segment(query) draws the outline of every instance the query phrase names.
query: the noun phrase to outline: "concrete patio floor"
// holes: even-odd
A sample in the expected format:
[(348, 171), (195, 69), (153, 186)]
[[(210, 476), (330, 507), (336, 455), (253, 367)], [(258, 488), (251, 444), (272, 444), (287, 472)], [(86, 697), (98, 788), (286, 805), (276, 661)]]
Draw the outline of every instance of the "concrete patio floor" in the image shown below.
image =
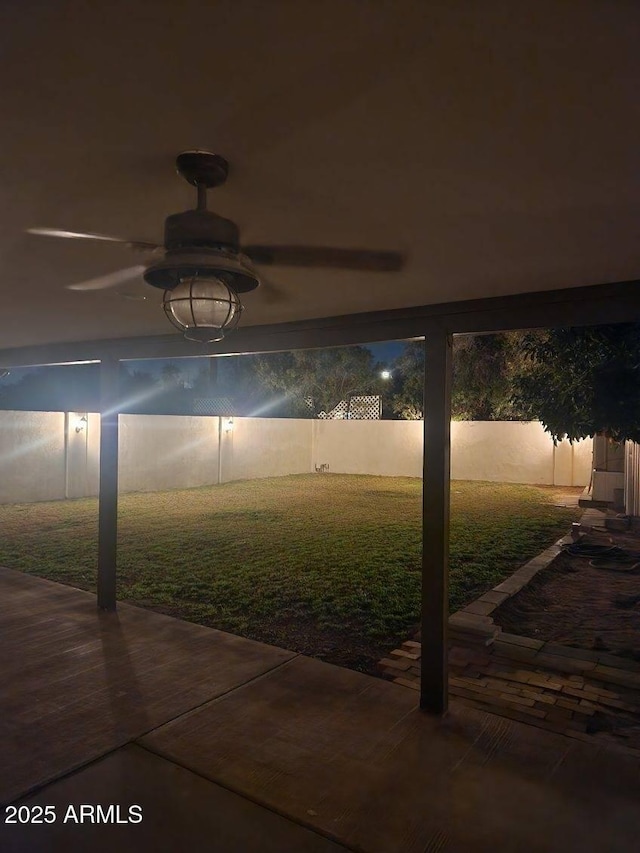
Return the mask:
[[(24, 806), (16, 815), (29, 823), (6, 824), (7, 808), (0, 829), (1, 851), (180, 851), (192, 849), (231, 853), (356, 850), (377, 853), (440, 851), (628, 851), (637, 849), (640, 836), (640, 770), (638, 759), (452, 702), (451, 713), (442, 721), (417, 710), (415, 691), (292, 653), (125, 605), (115, 614), (98, 614), (91, 594), (0, 568), (1, 796), (3, 803)], [(102, 806), (110, 823), (94, 823), (96, 812), (85, 809), (85, 822), (75, 822), (81, 806)], [(141, 823), (115, 822), (128, 820), (131, 805), (142, 806)], [(51, 824), (31, 822), (44, 814), (33, 806), (50, 806)]]

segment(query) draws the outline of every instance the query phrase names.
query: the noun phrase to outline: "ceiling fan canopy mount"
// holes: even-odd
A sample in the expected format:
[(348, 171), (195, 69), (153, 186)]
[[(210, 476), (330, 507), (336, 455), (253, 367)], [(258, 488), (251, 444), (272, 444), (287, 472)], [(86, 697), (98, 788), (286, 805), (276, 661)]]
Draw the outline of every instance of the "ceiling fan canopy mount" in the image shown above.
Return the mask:
[(176, 157), (176, 170), (191, 185), (208, 189), (222, 185), (226, 182), (229, 171), (228, 161), (222, 156), (206, 151), (196, 149), (182, 152)]

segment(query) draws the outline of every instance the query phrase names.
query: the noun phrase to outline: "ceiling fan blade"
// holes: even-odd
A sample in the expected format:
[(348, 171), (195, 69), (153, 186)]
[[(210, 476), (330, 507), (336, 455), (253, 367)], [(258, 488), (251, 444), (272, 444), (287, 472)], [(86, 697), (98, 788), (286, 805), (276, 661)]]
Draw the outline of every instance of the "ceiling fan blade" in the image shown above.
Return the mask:
[(243, 247), (242, 251), (254, 262), (258, 264), (307, 267), (336, 268), (371, 271), (399, 271), (405, 262), (402, 253), (388, 251), (379, 251), (360, 249), (348, 249), (324, 247), (290, 246), (270, 246), (255, 245)]
[(141, 275), (145, 271), (146, 267), (141, 265), (126, 268), (101, 276), (66, 286), (68, 289), (78, 291), (93, 291), (107, 289), (116, 286)]
[(280, 303), (287, 300), (287, 294), (279, 287), (275, 285), (268, 279), (263, 276), (265, 275), (260, 275), (260, 287), (264, 294), (265, 303), (274, 304)]
[(141, 251), (152, 251), (164, 250), (164, 247), (158, 244), (144, 241), (133, 241), (108, 235), (86, 232), (77, 232), (58, 229), (40, 228), (29, 228), (26, 232), (33, 235), (70, 239), (81, 239), (120, 243)]
[[(283, 290), (274, 284), (262, 273), (259, 275), (259, 286), (264, 298), (265, 302), (272, 304), (286, 301), (287, 296)], [(241, 251), (237, 256), (251, 267), (252, 260)]]

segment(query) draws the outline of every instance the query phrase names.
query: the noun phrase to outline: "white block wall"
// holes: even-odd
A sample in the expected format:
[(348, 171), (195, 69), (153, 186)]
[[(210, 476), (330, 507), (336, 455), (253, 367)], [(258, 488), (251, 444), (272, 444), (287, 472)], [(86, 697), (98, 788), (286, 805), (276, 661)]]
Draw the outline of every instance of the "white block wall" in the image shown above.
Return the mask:
[(422, 458), (423, 430), (421, 421), (312, 420), (314, 444), (313, 453), (315, 467), (329, 463), (329, 473), (377, 474), (375, 475), (422, 477)]
[(539, 422), (451, 422), (452, 455), (451, 460), (451, 476), (455, 479), (484, 480), (502, 482), (576, 486), (583, 486), (589, 483), (591, 468), (592, 439), (588, 439), (572, 444), (567, 441), (560, 442), (556, 447)]
[(223, 469), (222, 482), (246, 479), (254, 479), (291, 474), (306, 473), (312, 471), (312, 429), (315, 421), (304, 419), (233, 418), (233, 429), (227, 433), (223, 432)]
[(34, 412), (4, 411), (0, 414), (0, 503), (12, 503), (50, 500), (65, 498), (65, 414), (60, 412)]
[(121, 415), (119, 419), (119, 492), (142, 491), (156, 491), (210, 485), (218, 482), (218, 417), (132, 415)]
[[(226, 418), (177, 416), (121, 415), (120, 424), (119, 490), (123, 492), (185, 488), (233, 481), (311, 472), (324, 463), (331, 473), (371, 474), (385, 476), (422, 477), (422, 421), (330, 421), (299, 419), (233, 418), (233, 430), (225, 432)], [(80, 413), (0, 412), (0, 503), (26, 502), (97, 495), (99, 478), (99, 415), (89, 413), (85, 427), (76, 433)], [(556, 447), (538, 422), (452, 422), (451, 427), (451, 474), (453, 479), (574, 486), (588, 485), (592, 463), (592, 439), (571, 444), (563, 442)]]
[[(451, 478), (456, 479), (555, 485), (582, 486), (590, 483), (592, 440), (588, 439), (572, 444), (565, 440), (554, 447), (552, 440), (539, 422), (466, 422), (451, 422)], [(423, 426), (421, 421), (335, 421), (314, 421), (314, 460), (316, 465), (329, 464), (329, 472), (422, 477)]]

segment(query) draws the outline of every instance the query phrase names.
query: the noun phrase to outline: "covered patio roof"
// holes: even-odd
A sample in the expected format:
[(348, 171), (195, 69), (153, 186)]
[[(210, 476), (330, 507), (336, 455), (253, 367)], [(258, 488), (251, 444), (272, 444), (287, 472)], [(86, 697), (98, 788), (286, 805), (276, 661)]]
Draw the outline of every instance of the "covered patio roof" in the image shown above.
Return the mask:
[[(1, 367), (98, 359), (102, 365), (102, 388), (99, 605), (115, 608), (117, 477), (117, 366), (120, 359), (178, 357), (326, 346), (423, 336), (426, 346), (422, 706), (439, 713), (446, 709), (446, 668), (450, 343), (452, 333), (640, 320), (637, 226), (640, 204), (637, 163), (640, 6), (624, 3), (539, 1), (518, 12), (505, 0), (481, 4), (400, 0), (363, 5), (359, 0), (333, 0), (320, 4), (288, 2), (113, 2), (107, 8), (72, 0), (63, 5), (29, 4), (4, 9), (2, 204), (0, 208), (0, 268), (9, 289), (3, 304)], [(116, 234), (139, 240), (159, 240), (164, 217), (192, 205), (192, 191), (172, 173), (177, 152), (197, 147), (215, 150), (231, 162), (230, 182), (210, 195), (212, 209), (240, 223), (244, 241), (398, 250), (407, 258), (399, 274), (275, 268), (268, 271), (284, 298), (271, 304), (260, 291), (247, 295), (243, 327), (220, 344), (202, 347), (168, 334), (165, 317), (155, 301), (126, 301), (115, 291), (73, 292), (66, 285), (135, 264), (129, 249), (117, 245), (34, 237), (24, 230), (42, 226)]]
[[(231, 171), (226, 185), (210, 193), (210, 208), (238, 222), (244, 243), (306, 244), (400, 250), (407, 263), (398, 274), (274, 267), (263, 271), (282, 292), (282, 300), (269, 302), (260, 289), (245, 297), (244, 328), (627, 280), (638, 276), (637, 226), (640, 210), (638, 83), (640, 11), (636, 3), (544, 0), (517, 8), (505, 0), (474, 4), (458, 0), (411, 0), (300, 2), (113, 1), (108, 10), (76, 0), (61, 4), (23, 3), (2, 10), (2, 197), (0, 201), (0, 268), (7, 290), (3, 304), (2, 348), (165, 335), (171, 330), (156, 300), (130, 301), (113, 291), (73, 292), (66, 285), (141, 263), (140, 256), (117, 244), (29, 236), (24, 229), (42, 226), (158, 241), (166, 216), (194, 205), (194, 191), (174, 173), (175, 155), (186, 148), (208, 148), (228, 158)], [(121, 289), (141, 294), (146, 286), (132, 281)]]

